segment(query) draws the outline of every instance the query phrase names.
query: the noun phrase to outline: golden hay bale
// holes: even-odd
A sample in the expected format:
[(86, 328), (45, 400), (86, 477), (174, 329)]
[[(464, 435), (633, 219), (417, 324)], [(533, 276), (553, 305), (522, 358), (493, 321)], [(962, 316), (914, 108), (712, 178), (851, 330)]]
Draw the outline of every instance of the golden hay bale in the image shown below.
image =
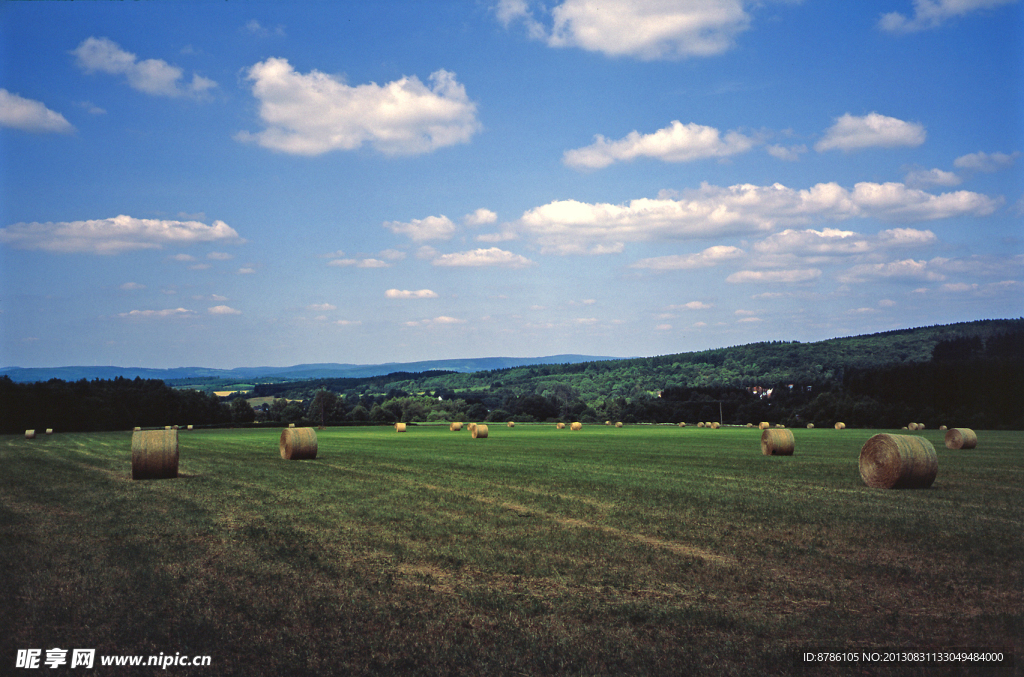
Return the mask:
[(288, 427), (291, 428), (295, 428), (295, 424), (294, 423), (290, 423)]
[(463, 424), (462, 422), (451, 422), (449, 428), (450, 431), (461, 431)]
[(716, 421), (717, 422), (712, 422), (710, 427), (713, 429), (719, 429), (721, 424), (720, 423)]
[(171, 430), (172, 428), (172, 426), (165, 426), (164, 428), (165, 432), (167, 430)]
[(472, 439), (482, 439), (488, 437), (488, 426), (483, 424), (477, 425), (472, 429)]
[(763, 421), (759, 423), (758, 428), (762, 430), (769, 429), (770, 427), (770, 423), (766, 421)]
[(623, 423), (620, 421), (621, 422), (616, 422), (615, 425), (616, 428), (621, 428), (623, 427)]
[(763, 455), (793, 455), (795, 444), (793, 433), (787, 429), (764, 429), (761, 435), (761, 447)]
[(131, 451), (132, 480), (163, 479), (177, 478), (179, 461), (178, 434), (175, 430), (133, 432)]
[(703, 422), (698, 422), (697, 425), (698, 428), (703, 428), (705, 427), (705, 423)]
[(972, 429), (966, 428), (953, 428), (947, 430), (944, 437), (945, 445), (948, 449), (972, 449), (976, 448), (977, 442), (977, 435)]
[(47, 435), (51, 435), (53, 434), (53, 430), (52, 428), (48, 428), (45, 430), (45, 434)]
[(784, 424), (778, 423), (776, 424), (776, 428), (785, 428), (786, 426)]
[(914, 431), (918, 429), (918, 424), (914, 422), (912, 422), (903, 428), (909, 430)]
[(558, 422), (555, 427), (560, 430), (565, 428), (565, 424), (561, 422)]
[(940, 431), (945, 431), (948, 429), (946, 425), (940, 425), (938, 429)]
[(36, 437), (36, 433), (34, 429), (30, 429), (25, 431), (25, 439), (33, 439)]
[(476, 429), (477, 425), (476, 423), (469, 423), (467, 427), (468, 429), (471, 433)]
[(812, 423), (808, 423), (806, 426), (807, 429), (812, 429), (814, 428), (814, 424)]
[(507, 426), (507, 427), (512, 428), (516, 427), (515, 426), (515, 422), (511, 421), (508, 421)]
[(747, 423), (746, 426), (747, 428), (751, 428), (754, 427), (753, 423)]
[(837, 422), (836, 424), (835, 422), (834, 428), (837, 430), (841, 430), (846, 428), (845, 423), (841, 422)]
[(936, 452), (932, 444), (924, 437), (881, 433), (873, 436), (862, 447), (859, 458), (859, 468), (861, 476), (867, 486), (877, 488), (927, 488), (931, 486), (937, 474), (938, 465)]
[(606, 420), (605, 423), (606, 427), (607, 426), (613, 425), (612, 424), (610, 420)]
[(191, 431), (194, 429), (192, 424), (187, 425), (187, 431)]
[(569, 428), (573, 431), (578, 431), (582, 429), (582, 423), (578, 422), (572, 422)]
[(398, 422), (394, 425), (396, 432), (406, 432), (406, 423), (402, 422)]
[(919, 423), (921, 422), (917, 423), (917, 429), (920, 430), (924, 430), (926, 427), (927, 426), (923, 423)]
[(134, 426), (133, 432), (141, 431), (143, 429), (140, 427), (136, 426), (135, 428)]
[(908, 426), (904, 426), (900, 429), (905, 430), (909, 430), (909, 427)]
[(684, 428), (686, 427), (686, 423), (684, 422), (680, 422), (678, 425), (679, 427)]
[(279, 446), (281, 457), (286, 460), (300, 460), (315, 459), (318, 451), (318, 445), (316, 433), (313, 428), (290, 428), (282, 429)]

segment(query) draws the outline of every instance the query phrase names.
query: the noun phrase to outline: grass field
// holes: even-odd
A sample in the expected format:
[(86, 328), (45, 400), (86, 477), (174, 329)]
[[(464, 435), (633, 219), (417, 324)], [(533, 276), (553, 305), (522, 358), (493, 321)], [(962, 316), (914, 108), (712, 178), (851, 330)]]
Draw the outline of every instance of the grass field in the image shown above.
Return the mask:
[(939, 453), (938, 477), (930, 490), (869, 490), (859, 478), (857, 458), (871, 430), (798, 429), (793, 457), (762, 457), (757, 429), (586, 426), (580, 433), (540, 426), (492, 424), (487, 440), (437, 427), (330, 429), (318, 432), (319, 454), (314, 461), (283, 461), (278, 454), (278, 430), (217, 430), (180, 433), (180, 476), (177, 480), (131, 481), (130, 433), (58, 434), (35, 439), (0, 436), (0, 672), (6, 673), (18, 649), (95, 648), (97, 654), (209, 654), (211, 667), (40, 670), (48, 674), (184, 675), (421, 674), (510, 675), (527, 674), (1016, 674), (954, 665), (924, 669), (890, 664), (803, 665), (802, 651), (941, 650), (969, 647), (1014, 651), (1018, 673), (1024, 657), (1024, 433), (980, 431), (976, 451), (947, 451), (939, 431), (922, 431)]

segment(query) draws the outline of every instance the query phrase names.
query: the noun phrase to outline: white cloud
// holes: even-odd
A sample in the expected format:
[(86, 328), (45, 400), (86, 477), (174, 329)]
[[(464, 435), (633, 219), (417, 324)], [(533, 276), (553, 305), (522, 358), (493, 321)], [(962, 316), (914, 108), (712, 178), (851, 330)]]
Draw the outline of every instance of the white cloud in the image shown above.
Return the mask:
[(312, 304), (306, 307), (308, 310), (315, 311), (323, 312), (328, 311), (332, 311), (337, 309), (337, 307), (329, 303), (323, 303), (321, 304)]
[(255, 269), (250, 267), (243, 267), (238, 270), (236, 274), (244, 275), (255, 274)]
[(0, 87), (0, 126), (8, 127), (36, 133), (70, 133), (76, 130), (61, 114), (49, 109), (41, 102), (24, 98)]
[(855, 265), (836, 278), (842, 283), (860, 283), (875, 279), (919, 280), (934, 281), (941, 281), (946, 279), (945, 275), (930, 269), (929, 263), (923, 260), (906, 259), (883, 263)]
[(93, 115), (103, 115), (108, 112), (104, 109), (99, 107), (88, 101), (82, 101), (77, 104), (88, 112)]
[(385, 290), (385, 295), (387, 298), (400, 299), (414, 299), (437, 298), (437, 294), (431, 290), (427, 289), (423, 289), (415, 291), (392, 289)]
[(699, 253), (684, 255), (672, 255), (643, 259), (634, 263), (631, 267), (658, 270), (679, 270), (712, 267), (723, 261), (734, 259), (742, 256), (743, 250), (733, 246), (712, 246)]
[(272, 30), (270, 28), (264, 27), (257, 19), (251, 19), (245, 24), (244, 29), (247, 32), (258, 37), (265, 38), (272, 35), (281, 36), (285, 36), (285, 31), (283, 26), (279, 25)]
[(215, 221), (209, 226), (197, 221), (138, 219), (123, 214), (112, 218), (69, 222), (21, 223), (0, 229), (0, 242), (19, 249), (41, 250), (56, 253), (116, 254), (137, 249), (160, 249), (166, 245), (179, 246), (207, 242), (244, 242), (235, 230), (222, 221)]
[(134, 282), (129, 282), (122, 284), (119, 288), (123, 290), (138, 290), (145, 289), (146, 285)]
[(191, 316), (195, 314), (194, 311), (180, 307), (175, 309), (153, 310), (133, 310), (126, 313), (120, 313), (119, 317), (140, 318), (159, 318), (176, 317)]
[(957, 174), (937, 169), (928, 170), (918, 169), (910, 171), (906, 176), (904, 181), (908, 186), (919, 187), (932, 185), (947, 186), (955, 186), (960, 184), (962, 180)]
[(714, 304), (709, 304), (698, 301), (692, 301), (685, 304), (668, 306), (670, 310), (704, 310), (712, 308)]
[(362, 321), (356, 320), (357, 321), (349, 320), (339, 320), (335, 323), (341, 326), (357, 326), (362, 324)]
[(463, 221), (466, 225), (473, 226), (477, 226), (496, 222), (498, 217), (496, 213), (490, 210), (483, 208), (479, 208), (473, 212), (464, 216)]
[(925, 246), (937, 242), (937, 238), (932, 231), (901, 228), (884, 230), (873, 236), (864, 235), (851, 231), (826, 228), (820, 231), (812, 229), (800, 230), (788, 229), (769, 236), (754, 245), (754, 250), (760, 254), (772, 255), (825, 256), (845, 256), (862, 255), (897, 247)]
[(897, 306), (896, 302), (890, 299), (883, 299), (878, 302), (878, 306), (887, 308)]
[(879, 28), (886, 31), (898, 33), (909, 33), (939, 27), (948, 20), (960, 17), (970, 13), (1014, 3), (1017, 0), (914, 0), (914, 16), (909, 18), (897, 12), (887, 13), (882, 16), (879, 21)]
[(705, 184), (699, 189), (685, 192), (679, 200), (667, 197), (635, 199), (626, 204), (586, 203), (570, 200), (559, 200), (525, 211), (519, 220), (508, 226), (534, 235), (544, 253), (615, 253), (623, 250), (626, 241), (694, 239), (734, 235), (766, 234), (780, 226), (789, 226), (824, 220), (839, 221), (855, 217), (899, 221), (922, 221), (966, 215), (988, 215), (1003, 202), (977, 193), (962, 191), (935, 195), (897, 183), (857, 183), (852, 191), (831, 182), (800, 190), (777, 184), (766, 186), (742, 184), (724, 188)]
[(488, 267), (493, 266), (515, 268), (520, 268), (535, 265), (533, 261), (523, 256), (514, 254), (496, 247), (485, 249), (477, 249), (470, 251), (441, 255), (432, 261), (433, 265), (451, 267)]
[(160, 59), (150, 59), (138, 61), (136, 55), (123, 50), (110, 39), (90, 37), (85, 40), (72, 52), (77, 58), (78, 65), (88, 73), (99, 71), (115, 75), (125, 75), (130, 86), (137, 90), (148, 94), (172, 97), (202, 97), (218, 84), (214, 81), (194, 74), (191, 83), (186, 84), (182, 82), (183, 70)]
[(807, 146), (802, 144), (787, 147), (777, 144), (766, 146), (765, 150), (772, 156), (782, 160), (791, 161), (797, 161), (801, 155), (807, 152)]
[(789, 270), (755, 271), (747, 270), (734, 273), (726, 278), (727, 283), (795, 283), (804, 282), (816, 279), (821, 276), (821, 269), (796, 269)]
[(672, 330), (673, 326), (669, 324), (660, 324), (655, 326), (655, 330), (658, 331), (667, 331)]
[(736, 322), (745, 323), (758, 323), (764, 321), (760, 318), (756, 317), (745, 317), (738, 320)]
[(207, 254), (207, 258), (211, 260), (220, 260), (218, 261), (230, 260), (234, 258), (232, 254), (221, 252), (211, 252)]
[(212, 307), (208, 308), (208, 313), (216, 315), (238, 315), (242, 312), (225, 305), (219, 305)]
[(342, 267), (375, 268), (388, 268), (392, 266), (385, 261), (373, 258), (365, 258), (363, 259), (339, 259), (333, 260), (328, 263), (329, 266)]
[(413, 320), (405, 322), (404, 324), (411, 327), (435, 325), (445, 325), (464, 324), (468, 321), (448, 316), (440, 316), (432, 319)]
[(735, 131), (728, 131), (723, 138), (719, 130), (712, 127), (691, 123), (684, 125), (675, 119), (670, 125), (651, 134), (641, 135), (635, 130), (619, 141), (610, 141), (601, 135), (596, 135), (594, 143), (586, 147), (565, 151), (563, 161), (566, 165), (579, 169), (595, 169), (605, 167), (617, 161), (630, 161), (638, 157), (656, 158), (666, 162), (683, 162), (709, 158), (723, 158), (750, 150), (759, 141)]
[(447, 216), (429, 216), (423, 219), (413, 219), (409, 222), (400, 222), (396, 221), (384, 222), (383, 226), (395, 233), (405, 235), (417, 242), (438, 239), (445, 240), (451, 238), (455, 231), (455, 225)]
[(550, 47), (577, 47), (590, 51), (598, 51), (610, 56), (628, 56), (644, 60), (675, 59), (693, 56), (710, 56), (722, 53), (732, 47), (735, 37), (749, 27), (751, 17), (744, 11), (743, 0), (678, 0), (671, 2), (660, 0), (607, 0), (597, 3), (586, 0), (566, 0), (551, 10), (553, 24), (550, 30), (540, 25), (520, 2), (504, 2), (506, 22), (519, 18), (525, 20), (532, 36), (544, 38)]
[(966, 155), (957, 158), (953, 163), (955, 167), (965, 169), (976, 171), (989, 172), (989, 173), (1012, 167), (1021, 153), (1018, 151), (1011, 154), (998, 152), (989, 154), (984, 152), (980, 152)]
[(916, 147), (925, 142), (926, 132), (922, 125), (903, 121), (873, 112), (863, 117), (856, 117), (848, 113), (836, 119), (835, 124), (825, 132), (825, 137), (814, 146), (818, 152), (836, 149), (846, 151), (856, 150), (869, 147), (890, 147), (907, 146)]
[(476, 117), (476, 104), (468, 99), (464, 87), (456, 81), (454, 74), (442, 69), (431, 74), (429, 88), (413, 75), (380, 86), (373, 82), (350, 87), (340, 78), (314, 70), (307, 74), (297, 73), (285, 58), (270, 58), (248, 69), (247, 78), (253, 82), (252, 93), (260, 102), (260, 118), (269, 126), (259, 133), (240, 132), (235, 138), (241, 141), (254, 141), (263, 147), (291, 154), (313, 156), (336, 150), (354, 150), (366, 143), (383, 153), (391, 155), (422, 154), (443, 147), (466, 142), (482, 127)]

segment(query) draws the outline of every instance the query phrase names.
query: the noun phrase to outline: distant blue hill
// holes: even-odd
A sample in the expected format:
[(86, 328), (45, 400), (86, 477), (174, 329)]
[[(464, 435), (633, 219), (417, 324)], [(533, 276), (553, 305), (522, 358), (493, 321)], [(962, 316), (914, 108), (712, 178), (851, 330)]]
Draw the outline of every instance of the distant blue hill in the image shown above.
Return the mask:
[(285, 367), (243, 367), (232, 369), (220, 369), (196, 367), (161, 369), (102, 366), (98, 367), (76, 366), (45, 368), (30, 368), (12, 367), (0, 368), (0, 377), (7, 375), (14, 382), (34, 382), (55, 379), (70, 381), (123, 378), (159, 379), (164, 381), (203, 378), (219, 378), (238, 381), (245, 381), (267, 378), (286, 380), (298, 380), (322, 378), (364, 378), (398, 372), (416, 373), (434, 370), (442, 370), (466, 373), (540, 364), (563, 364), (622, 359), (615, 357), (564, 354), (544, 357), (524, 358), (500, 357), (456, 359), (370, 365), (335, 363), (304, 364)]

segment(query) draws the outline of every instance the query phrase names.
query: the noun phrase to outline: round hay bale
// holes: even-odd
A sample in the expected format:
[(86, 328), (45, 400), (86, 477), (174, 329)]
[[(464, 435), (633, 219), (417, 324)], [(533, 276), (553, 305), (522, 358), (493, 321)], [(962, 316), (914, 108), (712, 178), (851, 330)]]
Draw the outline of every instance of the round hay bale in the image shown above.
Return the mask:
[(172, 426), (165, 426), (164, 429), (165, 431), (173, 429), (172, 428)]
[(761, 435), (761, 447), (763, 455), (784, 455), (789, 456), (793, 455), (795, 444), (793, 433), (787, 429), (764, 429)]
[(194, 428), (192, 424), (187, 425), (187, 431), (192, 431)]
[(483, 424), (477, 425), (472, 429), (472, 439), (482, 439), (488, 437), (488, 426)]
[(507, 427), (512, 428), (516, 427), (515, 426), (515, 422), (511, 421), (508, 421), (507, 426)]
[(814, 428), (814, 424), (812, 423), (808, 423), (806, 426), (807, 429), (812, 429)]
[(141, 431), (143, 429), (140, 427), (136, 426), (135, 428), (134, 426), (133, 432)]
[(469, 423), (467, 427), (470, 432), (472, 433), (476, 429), (477, 425), (476, 423)]
[(686, 427), (686, 423), (684, 422), (680, 422), (678, 425), (679, 427), (684, 428)]
[(917, 428), (918, 430), (922, 430), (926, 429), (926, 425), (923, 423), (919, 423), (921, 422), (917, 423)]
[(721, 425), (720, 423), (716, 421), (717, 422), (712, 422), (710, 427), (713, 429), (719, 429)]
[(52, 428), (48, 428), (45, 430), (45, 434), (47, 435), (51, 435), (53, 434), (53, 430)]
[(948, 429), (946, 425), (940, 425), (938, 429), (940, 430), (938, 431), (945, 431)]
[(621, 428), (623, 427), (623, 423), (620, 421), (615, 423), (615, 427), (617, 428)]
[(398, 422), (394, 425), (396, 432), (406, 432), (406, 423), (402, 422)]
[(131, 451), (132, 480), (165, 479), (177, 478), (178, 473), (179, 456), (178, 441), (178, 432), (173, 430), (133, 432)]
[(612, 424), (610, 420), (606, 420), (605, 423), (606, 427), (607, 426), (613, 425)]
[(461, 431), (463, 424), (462, 422), (451, 422), (449, 428), (450, 431)]
[(570, 430), (574, 431), (578, 431), (582, 429), (582, 423), (578, 422), (572, 422), (570, 426)]
[(753, 423), (747, 423), (746, 426), (748, 428), (752, 428), (754, 427)]
[(944, 437), (945, 445), (948, 449), (976, 449), (977, 439), (976, 433), (971, 429), (967, 428), (953, 428), (947, 430)]
[(935, 449), (927, 439), (919, 436), (899, 435), (881, 433), (873, 436), (862, 447), (859, 458), (859, 466), (861, 477), (867, 486), (875, 488), (927, 488), (931, 486), (937, 474), (938, 464)]
[(558, 422), (555, 427), (556, 427), (556, 429), (560, 430), (565, 428), (565, 424), (561, 422)]
[(846, 428), (845, 423), (841, 422), (837, 422), (836, 424), (835, 422), (834, 428), (837, 430), (841, 430)]
[(900, 429), (904, 430), (908, 430), (909, 428), (908, 426), (904, 426)]
[(25, 431), (25, 439), (35, 439), (36, 435), (36, 433), (34, 429), (30, 429)]
[(279, 447), (282, 459), (289, 460), (307, 460), (316, 458), (318, 447), (316, 432), (313, 428), (286, 428), (282, 430)]
[(776, 424), (776, 428), (780, 428), (781, 429), (786, 427), (784, 424), (778, 423)]
[(770, 423), (765, 421), (759, 423), (759, 429), (763, 430), (771, 428), (770, 427)]
[(295, 428), (295, 424), (294, 423), (290, 423), (288, 427), (291, 428)]
[(916, 422), (912, 422), (903, 428), (911, 431), (915, 431), (918, 430), (918, 425)]
[(703, 422), (698, 422), (697, 425), (698, 428), (703, 428), (705, 427), (705, 423)]

